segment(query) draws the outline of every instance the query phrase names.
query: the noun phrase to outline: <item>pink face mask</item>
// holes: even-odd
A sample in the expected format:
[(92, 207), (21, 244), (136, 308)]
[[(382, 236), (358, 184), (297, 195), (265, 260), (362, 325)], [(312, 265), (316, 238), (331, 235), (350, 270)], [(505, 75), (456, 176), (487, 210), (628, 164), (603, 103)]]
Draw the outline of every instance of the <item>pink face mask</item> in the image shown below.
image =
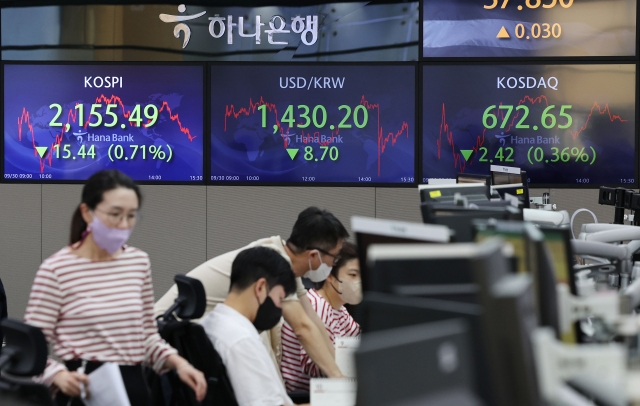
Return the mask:
[(93, 221), (89, 224), (88, 229), (91, 233), (96, 244), (108, 253), (113, 254), (119, 250), (128, 240), (133, 230), (133, 229), (127, 229), (111, 228), (107, 226), (93, 213)]

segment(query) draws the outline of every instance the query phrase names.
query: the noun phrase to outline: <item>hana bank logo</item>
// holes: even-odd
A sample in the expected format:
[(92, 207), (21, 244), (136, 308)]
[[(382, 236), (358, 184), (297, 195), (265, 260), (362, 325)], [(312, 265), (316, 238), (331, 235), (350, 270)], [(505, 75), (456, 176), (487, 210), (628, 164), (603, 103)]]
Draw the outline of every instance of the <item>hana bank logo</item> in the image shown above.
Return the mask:
[(495, 135), (496, 138), (498, 139), (501, 146), (505, 146), (506, 144), (506, 140), (504, 139), (512, 135), (510, 134), (506, 134), (503, 132), (502, 131), (500, 135), (496, 134)]
[[(287, 34), (293, 32), (301, 35), (301, 41), (308, 46), (315, 44), (318, 36), (318, 15), (298, 16), (291, 18), (290, 29), (286, 29), (287, 25), (286, 18), (279, 15), (273, 15), (269, 21), (269, 25), (270, 29), (264, 30), (268, 37), (268, 43), (274, 45), (288, 45), (288, 41), (275, 41), (274, 34)], [(237, 27), (237, 32), (240, 37), (255, 37), (255, 44), (261, 44), (261, 28), (266, 25), (261, 22), (261, 15), (255, 15), (255, 33), (245, 32), (245, 24), (244, 17), (238, 17), (235, 24), (233, 15), (222, 17), (217, 14), (212, 17), (207, 17), (210, 21), (209, 26), (209, 32), (212, 37), (218, 39), (227, 34), (227, 44), (233, 44), (234, 27)], [(191, 37), (191, 31), (188, 25), (183, 22), (196, 19), (206, 14), (206, 11), (191, 15), (179, 15), (159, 14), (160, 20), (166, 23), (178, 23), (174, 28), (174, 36), (179, 39), (181, 31), (183, 34), (183, 50), (188, 44)], [(177, 9), (181, 14), (186, 12), (186, 5), (180, 4)]]

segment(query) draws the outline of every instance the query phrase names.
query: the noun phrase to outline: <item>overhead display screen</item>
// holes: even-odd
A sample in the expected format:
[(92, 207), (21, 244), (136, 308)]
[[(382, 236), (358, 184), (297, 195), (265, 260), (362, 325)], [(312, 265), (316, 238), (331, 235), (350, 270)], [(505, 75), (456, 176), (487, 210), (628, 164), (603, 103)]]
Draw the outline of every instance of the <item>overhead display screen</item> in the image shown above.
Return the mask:
[(637, 0), (433, 0), (423, 0), (423, 57), (557, 57), (636, 56), (636, 32)]
[(211, 181), (225, 183), (240, 182), (261, 183), (377, 183), (392, 184), (413, 183), (415, 174), (416, 128), (415, 124), (416, 68), (412, 65), (213, 65), (211, 71)]
[(82, 181), (102, 169), (119, 169), (138, 181), (157, 182), (203, 182), (204, 66), (180, 65), (153, 66), (149, 65), (42, 65), (4, 64), (4, 179), (11, 181)]
[(423, 67), (423, 183), (430, 178), (455, 178), (457, 173), (489, 174), (491, 165), (513, 166), (526, 170), (531, 185), (579, 185), (595, 187), (602, 185), (635, 185), (636, 69), (634, 64), (582, 65), (480, 65), (470, 66), (432, 65)]

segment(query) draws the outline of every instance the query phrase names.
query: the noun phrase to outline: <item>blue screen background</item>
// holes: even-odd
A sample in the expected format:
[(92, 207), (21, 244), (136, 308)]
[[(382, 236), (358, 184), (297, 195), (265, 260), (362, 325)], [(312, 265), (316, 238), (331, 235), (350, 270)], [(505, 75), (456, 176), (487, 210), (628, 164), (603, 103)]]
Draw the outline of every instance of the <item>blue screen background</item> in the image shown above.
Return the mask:
[[(84, 180), (101, 169), (119, 169), (138, 181), (181, 182), (203, 181), (203, 103), (204, 97), (203, 66), (87, 65), (28, 65), (6, 64), (4, 68), (4, 179), (30, 180)], [(154, 104), (160, 111), (156, 123), (148, 128), (132, 126), (126, 117), (136, 104), (141, 105), (142, 123), (148, 122), (144, 114), (145, 105)], [(85, 87), (85, 77), (122, 77), (122, 87), (106, 88)], [(95, 127), (85, 125), (93, 103), (101, 103), (102, 125)], [(105, 115), (106, 99), (116, 104), (117, 125), (111, 128), (103, 126), (112, 119)], [(84, 125), (73, 118), (76, 102), (84, 105)], [(62, 114), (56, 119), (63, 127), (49, 126), (58, 109), (48, 107), (53, 103), (62, 105)], [(109, 147), (114, 158), (116, 145), (122, 145), (122, 159), (109, 159)], [(80, 155), (83, 144), (85, 154), (94, 145), (95, 158)], [(35, 146), (49, 148), (42, 159), (36, 151)], [(53, 150), (57, 138), (60, 142), (59, 158)], [(65, 160), (64, 147), (69, 149), (71, 156)], [(150, 146), (152, 151), (165, 153), (155, 155), (149, 152)], [(136, 156), (132, 145), (139, 145)], [(70, 126), (69, 131), (63, 131), (68, 122)], [(95, 123), (97, 118), (91, 117), (91, 122)], [(114, 133), (119, 137), (112, 141)], [(142, 152), (142, 145), (145, 149), (145, 157)], [(33, 129), (33, 134), (29, 128), (29, 122)]]
[[(224, 65), (212, 67), (211, 146), (211, 180), (222, 182), (354, 182), (393, 183), (414, 182), (415, 153), (415, 68), (411, 66), (309, 66), (305, 65), (255, 66)], [(316, 122), (320, 128), (311, 123), (307, 128), (298, 128), (299, 124), (305, 125), (298, 105), (308, 105), (311, 120), (316, 106), (321, 105), (326, 109), (327, 119), (324, 127), (319, 109)], [(354, 123), (355, 108), (362, 104), (367, 106), (368, 122), (363, 128), (357, 128)], [(324, 135), (326, 146), (338, 148), (337, 160), (330, 160), (328, 154), (322, 159), (321, 144), (313, 141), (316, 135), (321, 142)], [(282, 121), (289, 104), (296, 122), (291, 128)], [(257, 107), (267, 102), (268, 108), (266, 112), (266, 126), (262, 126), (262, 113)], [(351, 115), (345, 121), (346, 109), (338, 109), (342, 104), (351, 107)], [(293, 160), (287, 152), (287, 148), (300, 149)], [(305, 159), (305, 147), (312, 147), (312, 159)], [(353, 127), (338, 129), (341, 121)], [(357, 117), (362, 123), (363, 115), (361, 107)], [(281, 126), (273, 133), (277, 119)], [(325, 85), (325, 78), (329, 78), (329, 89)], [(288, 78), (294, 78), (294, 89)]]

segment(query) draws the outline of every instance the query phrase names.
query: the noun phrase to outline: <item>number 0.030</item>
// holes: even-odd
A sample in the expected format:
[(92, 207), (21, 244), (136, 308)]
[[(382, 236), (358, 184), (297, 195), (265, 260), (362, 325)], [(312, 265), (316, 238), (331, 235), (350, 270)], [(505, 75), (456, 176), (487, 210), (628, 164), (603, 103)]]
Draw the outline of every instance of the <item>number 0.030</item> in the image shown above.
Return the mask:
[(560, 24), (556, 23), (552, 25), (548, 23), (539, 24), (535, 23), (531, 26), (529, 35), (527, 34), (527, 30), (524, 24), (520, 23), (515, 26), (515, 33), (516, 37), (520, 39), (525, 38), (529, 39), (529, 36), (536, 39), (541, 38), (545, 39), (553, 37), (554, 38), (559, 38), (562, 34), (562, 28)]

